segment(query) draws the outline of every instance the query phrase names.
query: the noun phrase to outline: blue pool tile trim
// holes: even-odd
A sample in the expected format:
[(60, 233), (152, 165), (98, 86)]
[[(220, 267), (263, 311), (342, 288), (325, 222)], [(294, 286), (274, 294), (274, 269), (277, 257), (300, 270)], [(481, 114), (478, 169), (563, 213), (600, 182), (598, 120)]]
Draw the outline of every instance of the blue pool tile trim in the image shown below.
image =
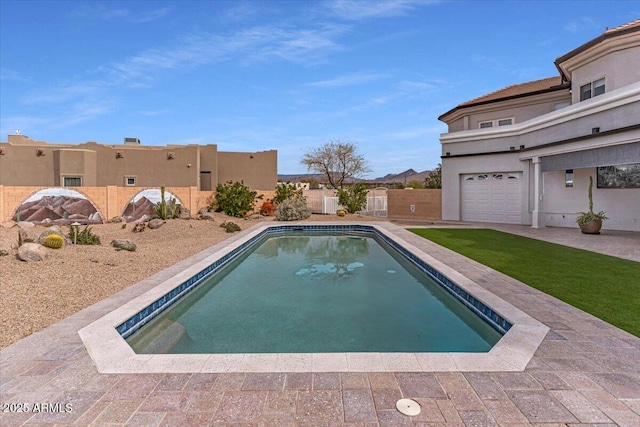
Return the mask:
[(374, 235), (407, 259), (414, 265), (496, 330), (503, 335), (511, 328), (512, 324), (454, 282), (395, 241), (372, 226), (362, 225), (280, 225), (269, 227), (251, 239), (231, 251), (143, 309), (115, 328), (124, 339), (128, 337), (191, 291), (234, 259), (264, 238), (283, 233), (297, 231), (362, 232)]

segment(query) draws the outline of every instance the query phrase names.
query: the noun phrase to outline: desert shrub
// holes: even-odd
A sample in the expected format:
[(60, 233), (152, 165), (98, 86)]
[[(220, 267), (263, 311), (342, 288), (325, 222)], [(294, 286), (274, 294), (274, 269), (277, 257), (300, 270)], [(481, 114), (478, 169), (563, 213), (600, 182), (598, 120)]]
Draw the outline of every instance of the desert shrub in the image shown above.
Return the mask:
[(264, 201), (260, 209), (260, 214), (264, 216), (273, 216), (275, 211), (275, 207), (273, 203), (271, 201), (267, 200), (265, 201)]
[(228, 215), (236, 217), (242, 217), (252, 210), (256, 199), (261, 199), (263, 195), (257, 196), (257, 191), (251, 191), (243, 182), (229, 181), (224, 184), (218, 184), (216, 191), (215, 201), (217, 208), (216, 210), (223, 212)]
[(276, 209), (275, 214), (275, 219), (279, 221), (291, 221), (304, 219), (311, 216), (311, 211), (307, 206), (304, 198), (293, 198), (291, 199), (287, 199), (280, 203)]
[(219, 226), (225, 229), (227, 233), (231, 233), (236, 232), (241, 230), (240, 226), (235, 223), (231, 222), (226, 222), (226, 221), (222, 223)]
[(99, 236), (92, 233), (91, 227), (87, 226), (82, 230), (73, 226), (69, 226), (68, 236), (72, 242), (74, 242), (79, 245), (99, 245), (101, 244)]
[(350, 213), (355, 213), (361, 210), (366, 206), (368, 190), (363, 184), (356, 184), (345, 188), (338, 190), (338, 203), (346, 209)]
[(273, 199), (273, 204), (277, 205), (288, 199), (300, 198), (304, 198), (302, 188), (298, 188), (295, 184), (291, 183), (279, 183), (275, 189), (275, 195)]

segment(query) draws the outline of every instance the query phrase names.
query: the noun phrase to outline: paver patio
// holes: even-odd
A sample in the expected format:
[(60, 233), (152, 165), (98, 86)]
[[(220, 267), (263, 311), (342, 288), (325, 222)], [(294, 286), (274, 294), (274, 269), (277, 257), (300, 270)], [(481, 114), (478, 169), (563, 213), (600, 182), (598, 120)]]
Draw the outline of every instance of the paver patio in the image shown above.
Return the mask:
[[(416, 236), (410, 242), (551, 328), (524, 372), (384, 372), (157, 374), (98, 374), (76, 331), (155, 285), (163, 277), (160, 273), (0, 351), (0, 401), (3, 407), (0, 422), (1, 426), (76, 425), (186, 426), (190, 425), (235, 426), (490, 426), (494, 425), (587, 426), (640, 426), (640, 339), (547, 295)], [(551, 241), (562, 239), (562, 243), (640, 261), (640, 233), (604, 233), (600, 236), (584, 236), (575, 230), (555, 229), (536, 230), (520, 226), (494, 226), (499, 229)], [(416, 399), (423, 411), (412, 419), (395, 410), (395, 402), (402, 397)], [(181, 263), (169, 269), (179, 270)]]

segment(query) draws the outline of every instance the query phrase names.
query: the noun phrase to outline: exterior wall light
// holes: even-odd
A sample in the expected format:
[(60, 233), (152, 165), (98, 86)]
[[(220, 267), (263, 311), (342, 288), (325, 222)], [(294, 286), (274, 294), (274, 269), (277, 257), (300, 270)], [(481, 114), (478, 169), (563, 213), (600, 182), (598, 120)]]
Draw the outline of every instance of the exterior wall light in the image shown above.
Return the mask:
[(38, 149), (36, 150), (36, 154), (39, 158), (41, 156), (45, 156), (45, 152), (44, 149)]
[(1, 147), (0, 150), (0, 155), (4, 155), (3, 149)]
[(173, 160), (175, 158), (175, 154), (173, 152), (169, 152), (168, 154), (167, 152), (167, 159), (169, 160)]
[(123, 158), (123, 156), (122, 152), (118, 151), (117, 151), (115, 156), (117, 160), (118, 159)]

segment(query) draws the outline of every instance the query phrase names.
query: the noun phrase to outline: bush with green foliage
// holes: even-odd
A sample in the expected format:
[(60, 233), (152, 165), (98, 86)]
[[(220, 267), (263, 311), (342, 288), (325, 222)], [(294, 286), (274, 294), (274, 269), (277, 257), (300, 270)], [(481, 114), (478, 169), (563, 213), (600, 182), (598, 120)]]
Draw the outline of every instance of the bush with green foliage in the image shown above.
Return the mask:
[(153, 207), (155, 215), (159, 218), (164, 220), (169, 219), (177, 218), (180, 212), (180, 205), (176, 203), (176, 199), (172, 197), (170, 198), (169, 202), (166, 201), (165, 196), (165, 187), (163, 184), (160, 189), (161, 193), (161, 200)]
[(275, 215), (275, 219), (279, 221), (292, 221), (305, 219), (311, 216), (311, 211), (306, 204), (306, 200), (303, 198), (294, 198), (288, 199), (280, 203), (276, 209)]
[(68, 236), (73, 243), (80, 245), (100, 245), (101, 243), (99, 236), (95, 235), (91, 230), (91, 228), (87, 225), (83, 230), (79, 230), (79, 227), (71, 226), (70, 224), (69, 229)]
[(249, 212), (253, 210), (256, 199), (262, 199), (263, 195), (257, 196), (257, 191), (251, 191), (249, 187), (245, 186), (243, 182), (233, 181), (228, 181), (226, 184), (217, 184), (215, 198), (216, 210), (235, 217), (243, 217)]
[(272, 200), (275, 205), (279, 204), (286, 200), (296, 198), (304, 198), (303, 192), (303, 188), (299, 188), (293, 183), (279, 183), (275, 189), (275, 195)]
[(436, 168), (432, 172), (425, 180), (425, 188), (430, 189), (442, 189), (442, 171), (441, 164), (438, 164)]
[(423, 189), (425, 188), (425, 184), (423, 181), (415, 180), (411, 180), (406, 184), (406, 188), (419, 189)]
[(368, 190), (363, 184), (355, 184), (342, 189), (338, 190), (338, 203), (346, 209), (348, 213), (355, 213), (361, 210), (366, 206)]

